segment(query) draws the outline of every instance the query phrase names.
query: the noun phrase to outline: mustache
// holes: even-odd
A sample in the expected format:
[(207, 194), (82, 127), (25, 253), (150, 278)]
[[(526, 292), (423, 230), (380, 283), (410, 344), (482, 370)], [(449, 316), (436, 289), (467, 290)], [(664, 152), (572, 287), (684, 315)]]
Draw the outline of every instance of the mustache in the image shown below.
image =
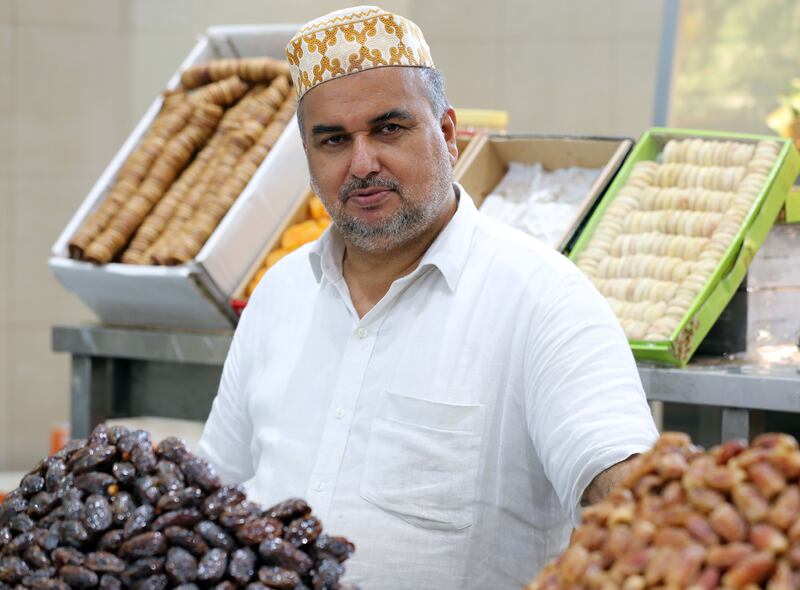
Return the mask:
[(362, 190), (370, 188), (382, 188), (395, 191), (402, 196), (400, 184), (396, 181), (375, 176), (376, 177), (358, 178), (353, 178), (346, 183), (340, 190), (339, 197), (342, 202), (346, 201), (352, 192), (358, 190)]

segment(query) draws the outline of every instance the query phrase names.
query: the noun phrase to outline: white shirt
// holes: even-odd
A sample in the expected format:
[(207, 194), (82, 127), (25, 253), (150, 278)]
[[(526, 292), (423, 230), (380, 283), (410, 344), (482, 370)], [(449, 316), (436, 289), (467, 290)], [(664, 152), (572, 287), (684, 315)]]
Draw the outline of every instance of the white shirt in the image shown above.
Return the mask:
[(252, 499), (270, 504), (296, 495), (307, 499), (329, 533), (349, 537), (357, 551), (347, 564), (347, 581), (382, 590), (518, 589), (565, 546), (573, 524), (579, 521), (579, 502), (585, 488), (599, 472), (637, 452), (649, 449), (657, 436), (629, 346), (609, 306), (578, 269), (550, 247), (481, 215), (462, 188), (458, 209), (412, 273), (394, 282), (386, 295), (360, 320), (340, 270), (344, 246), (334, 231), (282, 260), (261, 280), (242, 317), (225, 364), (221, 384), (198, 448), (228, 481), (244, 482)]

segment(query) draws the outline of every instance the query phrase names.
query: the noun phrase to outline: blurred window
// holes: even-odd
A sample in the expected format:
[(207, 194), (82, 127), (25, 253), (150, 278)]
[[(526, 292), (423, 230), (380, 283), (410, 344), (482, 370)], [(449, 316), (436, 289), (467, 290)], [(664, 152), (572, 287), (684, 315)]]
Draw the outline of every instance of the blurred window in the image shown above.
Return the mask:
[(767, 116), (779, 106), (778, 95), (790, 94), (793, 90), (791, 80), (800, 77), (800, 3), (796, 0), (681, 0), (678, 19), (668, 117), (668, 125), (676, 127), (763, 133), (772, 133), (766, 123)]

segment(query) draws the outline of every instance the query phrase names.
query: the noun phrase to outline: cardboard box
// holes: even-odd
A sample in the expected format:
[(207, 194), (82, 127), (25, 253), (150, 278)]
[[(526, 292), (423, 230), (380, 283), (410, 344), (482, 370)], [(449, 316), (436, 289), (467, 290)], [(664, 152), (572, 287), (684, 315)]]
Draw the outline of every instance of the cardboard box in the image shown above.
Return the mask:
[[(56, 277), (65, 287), (78, 295), (98, 316), (101, 321), (112, 324), (201, 328), (231, 328), (238, 318), (227, 302), (266, 241), (274, 235), (283, 219), (309, 181), (302, 144), (296, 123), (292, 120), (239, 197), (194, 260), (176, 267), (127, 265), (114, 263), (98, 266), (68, 258), (68, 241), (85, 219), (105, 198), (119, 169), (150, 126), (161, 106), (162, 98), (158, 97), (95, 184), (53, 247), (49, 265)], [(168, 89), (178, 88), (180, 72), (189, 66), (216, 58), (262, 56), (282, 58), (284, 47), (298, 27), (294, 25), (212, 27), (200, 40), (167, 84)]]
[(582, 202), (570, 226), (565, 229), (557, 248), (563, 252), (568, 251), (578, 231), (621, 167), (633, 144), (633, 140), (618, 138), (554, 136), (520, 135), (484, 135), (468, 146), (454, 171), (454, 177), (467, 191), (479, 207), (506, 174), (509, 162), (519, 162), (527, 164), (541, 163), (546, 170), (551, 170), (575, 166), (593, 168), (603, 168), (602, 172)]
[(262, 267), (267, 255), (280, 245), (281, 238), (285, 230), (293, 225), (310, 219), (308, 207), (308, 201), (314, 194), (310, 187), (306, 187), (295, 200), (293, 206), (288, 213), (281, 221), (277, 230), (266, 243), (237, 286), (230, 299), (230, 304), (238, 316), (246, 305), (248, 298), (246, 291), (247, 287), (255, 273)]
[(695, 137), (710, 140), (731, 140), (743, 142), (776, 141), (783, 144), (773, 168), (736, 236), (707, 282), (669, 339), (664, 341), (629, 340), (636, 359), (680, 366), (687, 364), (693, 354), (733, 296), (745, 276), (747, 269), (772, 226), (800, 169), (800, 156), (791, 141), (769, 136), (659, 128), (653, 128), (643, 135), (589, 220), (570, 253), (573, 262), (587, 245), (601, 218), (627, 180), (635, 164), (643, 160), (655, 160), (668, 140)]
[(453, 176), (455, 180), (461, 175), (466, 163), (470, 161), (473, 157), (473, 152), (479, 149), (487, 141), (487, 134), (483, 132), (459, 132), (456, 141), (458, 152), (458, 158), (453, 169)]

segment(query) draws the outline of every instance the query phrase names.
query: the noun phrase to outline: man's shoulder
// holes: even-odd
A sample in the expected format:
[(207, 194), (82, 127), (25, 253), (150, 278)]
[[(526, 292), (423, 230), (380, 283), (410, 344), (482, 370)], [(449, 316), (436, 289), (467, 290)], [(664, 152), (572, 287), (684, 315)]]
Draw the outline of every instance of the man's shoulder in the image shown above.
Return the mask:
[(288, 254), (275, 263), (262, 277), (252, 295), (251, 301), (267, 298), (272, 299), (284, 296), (296, 296), (299, 289), (304, 289), (309, 285), (316, 282), (309, 258), (309, 253), (313, 247), (313, 243), (309, 243)]
[(541, 279), (559, 280), (564, 277), (581, 273), (572, 262), (551, 246), (519, 230), (480, 214), (476, 228), (476, 235), (473, 252), (478, 259), (491, 266), (492, 272), (506, 271), (522, 277), (537, 276)]

